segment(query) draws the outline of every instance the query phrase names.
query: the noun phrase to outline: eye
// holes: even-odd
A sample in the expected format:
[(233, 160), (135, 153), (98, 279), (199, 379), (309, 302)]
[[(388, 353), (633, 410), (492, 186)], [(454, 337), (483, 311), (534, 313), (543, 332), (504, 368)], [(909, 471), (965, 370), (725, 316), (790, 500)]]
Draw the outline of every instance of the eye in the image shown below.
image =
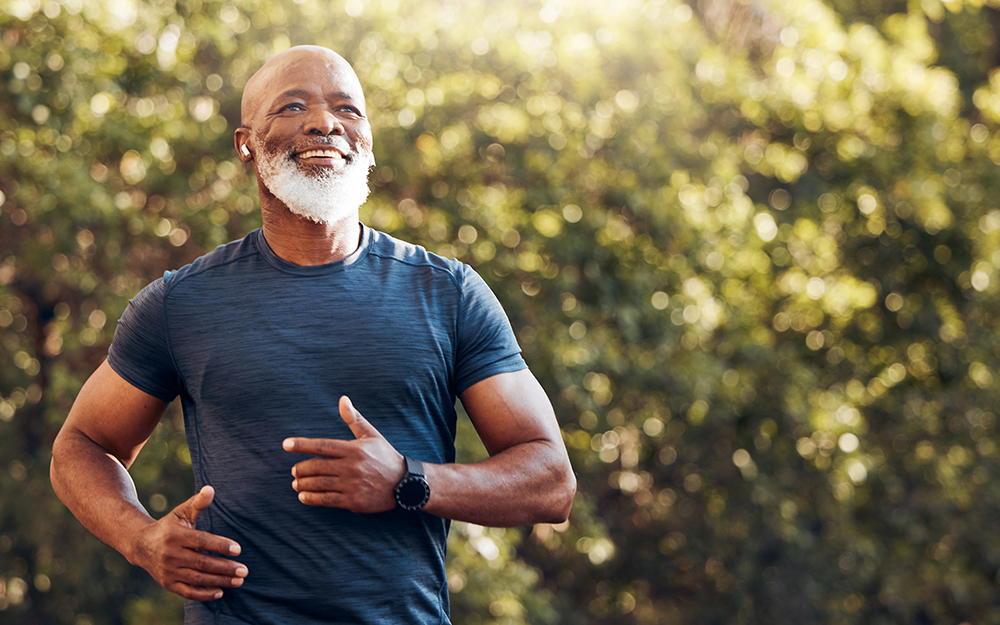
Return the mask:
[(360, 111), (356, 107), (349, 105), (343, 105), (337, 109), (339, 112), (348, 114), (352, 116), (358, 117), (362, 116)]
[(306, 109), (302, 104), (298, 103), (292, 103), (287, 105), (286, 105), (279, 110), (284, 111), (289, 110), (294, 111), (301, 111)]

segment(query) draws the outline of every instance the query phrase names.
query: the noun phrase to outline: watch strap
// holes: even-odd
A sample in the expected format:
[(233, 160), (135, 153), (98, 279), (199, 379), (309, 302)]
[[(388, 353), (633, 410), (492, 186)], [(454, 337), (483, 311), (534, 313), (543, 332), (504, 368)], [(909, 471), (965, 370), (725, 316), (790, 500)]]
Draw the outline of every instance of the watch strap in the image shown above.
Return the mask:
[(406, 462), (407, 474), (425, 477), (422, 462), (416, 459), (404, 456)]

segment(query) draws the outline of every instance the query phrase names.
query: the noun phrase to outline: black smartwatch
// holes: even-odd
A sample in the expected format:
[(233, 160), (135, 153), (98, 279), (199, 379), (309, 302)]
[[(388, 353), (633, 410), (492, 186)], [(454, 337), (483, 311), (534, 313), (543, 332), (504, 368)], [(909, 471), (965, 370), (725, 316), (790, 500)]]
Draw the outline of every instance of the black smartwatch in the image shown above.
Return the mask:
[(419, 510), (429, 501), (430, 491), (429, 486), (425, 478), (423, 467), (420, 461), (405, 456), (407, 472), (394, 489), (395, 498), (398, 506), (404, 509), (414, 511)]

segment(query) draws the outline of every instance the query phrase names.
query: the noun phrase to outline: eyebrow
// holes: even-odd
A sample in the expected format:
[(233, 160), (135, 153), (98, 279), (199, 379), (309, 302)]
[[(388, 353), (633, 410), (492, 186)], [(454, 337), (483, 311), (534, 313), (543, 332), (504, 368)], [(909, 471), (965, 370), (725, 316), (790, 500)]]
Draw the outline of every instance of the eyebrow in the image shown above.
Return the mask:
[(308, 95), (308, 91), (304, 89), (292, 89), (284, 92), (280, 94), (280, 97), (302, 97)]
[[(306, 97), (313, 94), (311, 91), (304, 89), (292, 89), (282, 92), (279, 97)], [(334, 98), (351, 100), (355, 99), (353, 95), (345, 91), (338, 91), (324, 96), (327, 98)]]

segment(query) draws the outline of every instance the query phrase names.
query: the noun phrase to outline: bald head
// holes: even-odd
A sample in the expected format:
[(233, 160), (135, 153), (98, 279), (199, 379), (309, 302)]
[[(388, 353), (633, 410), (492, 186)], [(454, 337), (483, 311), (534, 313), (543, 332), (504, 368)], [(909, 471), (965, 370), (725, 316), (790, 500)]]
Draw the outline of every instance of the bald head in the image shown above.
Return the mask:
[(355, 72), (348, 62), (334, 51), (324, 47), (311, 45), (303, 45), (288, 49), (274, 56), (255, 73), (246, 84), (241, 101), (241, 125), (251, 129), (255, 118), (263, 108), (267, 107), (271, 99), (284, 91), (285, 78), (292, 72), (336, 77), (337, 82), (344, 91), (352, 93), (363, 102), (363, 90)]

